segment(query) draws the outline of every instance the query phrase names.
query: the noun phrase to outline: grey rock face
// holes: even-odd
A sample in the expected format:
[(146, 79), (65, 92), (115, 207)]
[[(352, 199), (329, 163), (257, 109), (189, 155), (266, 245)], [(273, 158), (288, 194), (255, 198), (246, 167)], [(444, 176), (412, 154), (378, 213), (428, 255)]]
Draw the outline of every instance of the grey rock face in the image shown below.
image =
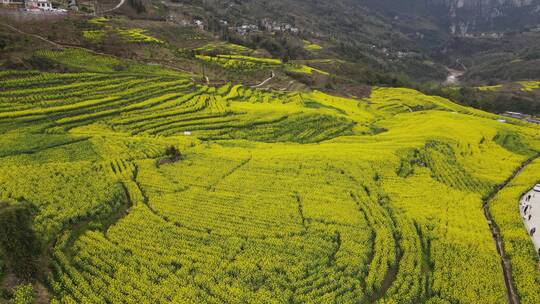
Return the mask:
[(449, 29), (455, 35), (465, 35), (478, 32), (495, 32), (518, 28), (522, 26), (529, 25), (540, 24), (540, 1), (535, 0), (433, 0), (447, 7), (448, 13)]
[(356, 1), (380, 12), (390, 14), (412, 16), (428, 18), (439, 25), (445, 27), (453, 34), (459, 36), (482, 33), (493, 33), (502, 32), (519, 29), (525, 26), (531, 26), (540, 25), (540, 0), (358, 0)]

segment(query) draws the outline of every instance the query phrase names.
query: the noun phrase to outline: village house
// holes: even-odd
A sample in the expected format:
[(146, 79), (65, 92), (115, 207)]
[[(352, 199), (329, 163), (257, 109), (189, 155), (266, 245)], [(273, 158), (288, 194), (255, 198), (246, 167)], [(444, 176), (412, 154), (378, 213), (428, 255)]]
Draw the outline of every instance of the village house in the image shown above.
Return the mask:
[(47, 0), (26, 0), (25, 3), (25, 8), (28, 10), (35, 10), (50, 11), (54, 10), (51, 3)]
[(257, 32), (259, 31), (259, 27), (257, 25), (251, 24), (247, 24), (237, 27), (236, 26), (236, 31), (241, 35), (245, 35), (252, 32)]
[(68, 8), (75, 11), (78, 11), (77, 0), (68, 0)]
[(295, 34), (299, 33), (300, 30), (292, 25), (288, 23), (281, 23), (267, 19), (263, 19), (261, 25), (264, 30), (276, 33), (279, 32), (287, 32)]
[(196, 19), (195, 18), (194, 23), (199, 29), (204, 30), (205, 25), (203, 21), (201, 20)]

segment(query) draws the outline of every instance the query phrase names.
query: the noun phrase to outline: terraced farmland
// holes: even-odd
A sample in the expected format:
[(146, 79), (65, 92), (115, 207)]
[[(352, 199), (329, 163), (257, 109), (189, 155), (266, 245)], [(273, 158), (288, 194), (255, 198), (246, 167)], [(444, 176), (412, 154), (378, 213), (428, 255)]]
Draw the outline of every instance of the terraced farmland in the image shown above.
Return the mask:
[[(46, 53), (47, 58), (82, 70), (69, 73), (51, 73), (12, 71), (0, 72), (0, 198), (12, 204), (25, 201), (35, 208), (34, 229), (50, 246), (50, 262), (45, 280), (53, 303), (506, 303), (507, 296), (499, 257), (482, 210), (483, 200), (539, 149), (539, 128), (516, 121), (497, 122), (497, 116), (460, 106), (440, 97), (427, 96), (411, 89), (375, 88), (370, 97), (358, 100), (332, 96), (319, 92), (279, 92), (255, 89), (233, 84), (211, 87), (194, 83), (189, 75), (142, 65), (127, 65), (127, 69), (114, 69), (117, 61), (87, 54), (82, 64), (67, 53)], [(532, 269), (539, 260), (532, 254), (517, 261), (514, 279), (520, 291), (525, 269)], [(539, 291), (520, 292), (521, 303), (536, 303)], [(180, 160), (169, 160), (166, 151), (172, 145), (182, 153)], [(519, 245), (529, 249), (525, 230), (517, 231)], [(535, 183), (535, 177), (527, 175), (525, 182)], [(538, 280), (538, 274), (529, 276), (526, 282)]]
[(316, 72), (323, 75), (329, 75), (327, 72), (307, 66), (307, 65), (292, 63), (285, 63), (278, 59), (254, 57), (242, 55), (219, 55), (215, 56), (201, 55), (196, 55), (196, 58), (219, 66), (228, 69), (239, 71), (246, 71), (266, 69), (279, 68), (289, 72), (304, 74), (312, 74)]

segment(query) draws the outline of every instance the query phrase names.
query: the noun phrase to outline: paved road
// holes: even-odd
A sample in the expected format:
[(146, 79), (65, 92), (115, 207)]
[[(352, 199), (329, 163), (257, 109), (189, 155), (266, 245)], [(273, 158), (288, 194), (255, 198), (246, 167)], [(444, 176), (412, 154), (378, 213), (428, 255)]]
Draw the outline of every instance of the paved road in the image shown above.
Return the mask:
[[(533, 243), (537, 252), (539, 252), (540, 246), (540, 192), (535, 192), (531, 190), (522, 197), (520, 201), (520, 213), (524, 221), (525, 226), (530, 236), (530, 231), (536, 228), (537, 231), (531, 237)], [(530, 200), (528, 199), (530, 195)]]

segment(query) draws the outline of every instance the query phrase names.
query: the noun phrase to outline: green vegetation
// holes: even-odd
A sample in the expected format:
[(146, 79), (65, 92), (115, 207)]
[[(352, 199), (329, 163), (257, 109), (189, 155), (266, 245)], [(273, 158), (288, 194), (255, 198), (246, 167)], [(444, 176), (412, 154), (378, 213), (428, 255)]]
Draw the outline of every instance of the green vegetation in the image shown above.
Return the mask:
[(41, 251), (40, 244), (32, 229), (31, 211), (28, 206), (20, 205), (8, 205), (2, 202), (0, 205), (0, 246), (5, 255), (5, 259), (9, 264), (12, 271), (22, 278), (28, 280), (35, 277), (38, 272), (38, 259)]
[(501, 88), (502, 88), (502, 85), (494, 85), (492, 86), (481, 86), (477, 88), (478, 90), (483, 91), (496, 91)]
[(102, 30), (88, 30), (82, 32), (84, 38), (92, 42), (101, 42), (106, 35), (107, 34), (106, 31)]
[(329, 73), (302, 64), (290, 63), (286, 63), (278, 59), (255, 57), (240, 55), (218, 55), (213, 57), (204, 55), (195, 55), (198, 59), (213, 63), (227, 69), (231, 69), (241, 71), (257, 70), (275, 68), (282, 68), (288, 72), (304, 74), (311, 74), (315, 71), (324, 75), (329, 75)]
[(163, 41), (151, 36), (147, 34), (146, 30), (138, 28), (132, 29), (100, 30), (87, 30), (82, 32), (83, 37), (89, 41), (94, 43), (98, 43), (103, 41), (103, 40), (108, 34), (113, 33), (117, 34), (125, 40), (125, 41), (133, 43), (141, 43), (158, 44), (162, 44)]
[(495, 113), (503, 113), (506, 111), (511, 111), (525, 113), (533, 115), (540, 113), (540, 103), (537, 101), (540, 96), (540, 91), (534, 89), (534, 81), (526, 82), (515, 82), (491, 86), (469, 87), (465, 86), (460, 88), (453, 87), (440, 90), (429, 91), (440, 96), (444, 96), (462, 104), (471, 106), (476, 108)]
[[(186, 74), (164, 69), (157, 65), (149, 65), (134, 61), (124, 60), (116, 57), (110, 56), (94, 55), (85, 50), (79, 49), (68, 49), (61, 51), (37, 51), (34, 58), (45, 61), (49, 68), (61, 67), (65, 70), (79, 72), (113, 73), (121, 71), (127, 73), (148, 75), (154, 73), (160, 75), (168, 75), (188, 78)], [(22, 82), (28, 82), (28, 79), (23, 79)]]
[(311, 51), (318, 51), (323, 49), (323, 47), (315, 43), (312, 43), (309, 41), (304, 40), (304, 46), (306, 50)]
[(313, 74), (313, 72), (316, 72), (323, 75), (329, 75), (329, 73), (318, 69), (312, 68), (308, 66), (304, 65), (292, 65), (286, 68), (286, 70), (290, 72), (296, 73), (307, 74)]
[(82, 31), (82, 36), (87, 40), (94, 43), (98, 43), (103, 42), (104, 38), (110, 35), (118, 35), (126, 42), (130, 43), (153, 44), (163, 44), (163, 41), (148, 34), (146, 29), (140, 28), (124, 28), (118, 25), (117, 22), (110, 22), (116, 20), (112, 19), (108, 19), (104, 17), (96, 17), (88, 20), (88, 24), (93, 28), (90, 30), (86, 30)]
[(93, 17), (95, 18), (91, 18), (88, 22), (92, 24), (99, 25), (106, 25), (109, 21), (110, 20), (104, 17)]
[(128, 30), (120, 29), (116, 30), (116, 34), (117, 33), (125, 39), (130, 42), (141, 43), (157, 43), (159, 44), (164, 42), (160, 40), (147, 34), (146, 35), (146, 30), (142, 29), (134, 28), (136, 29), (126, 29)]
[(529, 147), (522, 142), (520, 135), (516, 132), (510, 132), (506, 130), (500, 130), (492, 140), (506, 149), (515, 153), (524, 155), (529, 157), (535, 154), (535, 150)]
[[(412, 89), (375, 87), (367, 98), (351, 99), (308, 90), (303, 92), (265, 90), (227, 83), (216, 87), (193, 83), (190, 75), (112, 57), (105, 57), (78, 50), (37, 52), (37, 56), (67, 68), (64, 73), (8, 70), (0, 73), (0, 200), (26, 201), (34, 219), (16, 227), (29, 227), (52, 247), (46, 281), (54, 303), (395, 303), (503, 303), (506, 297), (500, 261), (482, 211), (482, 200), (540, 146), (538, 126), (499, 123), (498, 116), (456, 104), (444, 98), (426, 95)], [(280, 60), (230, 55), (208, 58), (264, 66), (285, 66)], [(514, 279), (530, 285), (530, 278), (518, 269)], [(526, 270), (536, 267), (531, 255), (522, 262)], [(21, 288), (20, 299), (31, 296), (31, 289)], [(536, 178), (523, 174), (524, 184), (532, 185)], [(519, 245), (530, 253), (533, 244), (524, 242)], [(537, 299), (522, 292), (523, 302)]]
[(522, 90), (525, 91), (533, 91), (539, 89), (540, 89), (540, 81), (522, 81), (517, 83), (522, 86)]
[(198, 52), (202, 55), (216, 55), (220, 54), (235, 55), (253, 55), (256, 51), (246, 47), (232, 43), (222, 42), (214, 42), (205, 45), (201, 47), (194, 50)]

